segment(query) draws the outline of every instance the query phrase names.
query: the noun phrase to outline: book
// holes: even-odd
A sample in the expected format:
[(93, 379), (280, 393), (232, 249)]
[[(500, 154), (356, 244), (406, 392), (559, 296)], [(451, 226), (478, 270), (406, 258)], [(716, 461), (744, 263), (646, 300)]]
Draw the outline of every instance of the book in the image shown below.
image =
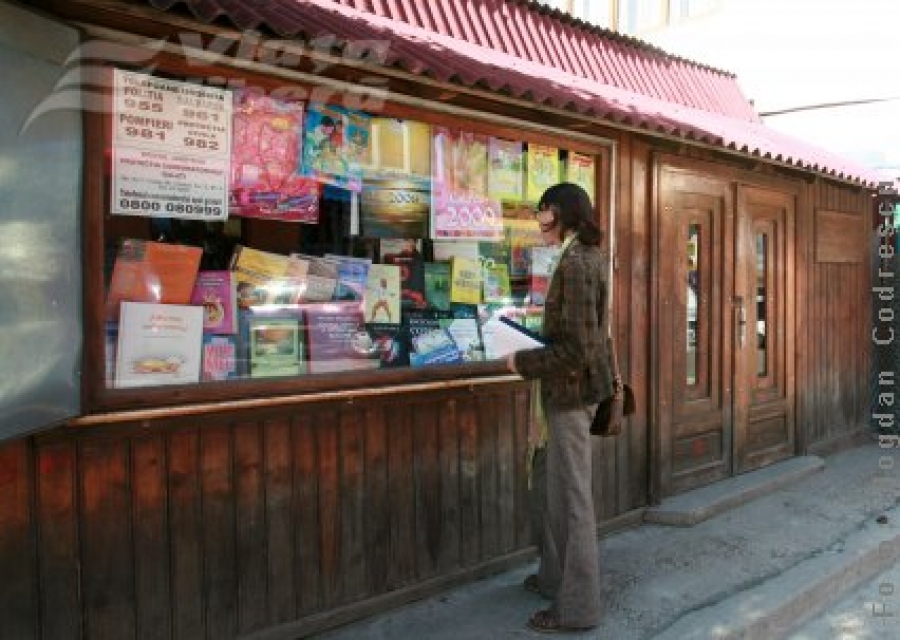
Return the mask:
[(452, 319), (452, 313), (432, 310), (411, 310), (406, 313), (405, 318), (409, 333), (409, 353), (410, 365), (414, 367), (436, 364), (458, 363), (463, 361), (462, 355), (451, 335), (447, 330), (444, 325)]
[(476, 304), (481, 303), (482, 278), (480, 261), (456, 256), (452, 262), (450, 300), (454, 303)]
[(363, 312), (356, 303), (317, 303), (305, 305), (304, 310), (306, 321), (307, 367), (309, 373), (324, 373), (379, 368), (380, 358), (364, 322)]
[(389, 324), (401, 324), (401, 308), (400, 267), (396, 265), (374, 264), (369, 269), (364, 301), (365, 318), (366, 322), (385, 322)]
[(229, 214), (237, 216), (262, 218), (316, 224), (319, 218), (319, 187), (316, 181), (300, 174), (298, 162), (302, 148), (304, 112), (303, 103), (279, 100), (256, 91), (235, 90), (232, 125), (232, 151)]
[(595, 160), (593, 156), (569, 151), (565, 163), (565, 169), (566, 181), (576, 184), (585, 189), (593, 203), (595, 200), (595, 179), (596, 175)]
[(370, 151), (368, 156), (370, 163), (363, 168), (366, 181), (373, 179), (395, 177), (429, 180), (431, 175), (430, 163), (431, 135), (431, 125), (421, 122), (385, 117), (372, 117), (370, 123)]
[(502, 200), (521, 201), (524, 195), (523, 183), (524, 185), (524, 152), (522, 143), (490, 137), (488, 145), (488, 192), (490, 197)]
[(401, 247), (399, 252), (386, 254), (383, 257), (383, 263), (397, 265), (400, 271), (401, 305), (402, 309), (415, 308), (425, 308), (427, 305), (424, 288), (424, 263), (421, 253), (415, 250), (415, 245), (411, 241)]
[(238, 374), (237, 349), (237, 335), (226, 335), (204, 334), (202, 339), (201, 374), (201, 381), (220, 381), (237, 378)]
[(371, 341), (371, 348), (378, 360), (381, 368), (405, 367), (409, 365), (408, 326), (400, 324), (374, 323), (367, 323), (366, 327)]
[(296, 376), (306, 371), (303, 339), (301, 337), (301, 324), (298, 318), (273, 318), (258, 317), (249, 319), (249, 347), (250, 377)]
[(303, 293), (299, 297), (299, 302), (325, 302), (333, 300), (338, 281), (338, 262), (322, 257), (296, 253), (292, 253), (290, 257), (307, 265), (305, 275), (305, 285)]
[(326, 254), (324, 258), (337, 263), (337, 281), (333, 296), (335, 301), (363, 301), (368, 273), (372, 261), (368, 258), (364, 258)]
[(449, 262), (425, 262), (423, 265), (423, 272), (426, 302), (429, 307), (440, 310), (449, 310), (451, 304), (450, 299), (451, 265)]
[(203, 308), (195, 306), (159, 304), (122, 301), (121, 306), (115, 372), (115, 387), (123, 388), (192, 383), (200, 382), (201, 351), (203, 324)]
[(456, 257), (468, 258), (477, 260), (480, 255), (480, 245), (479, 241), (460, 240), (459, 241), (439, 240), (434, 240), (432, 244), (433, 261), (438, 262), (450, 262)]
[(293, 257), (254, 249), (238, 244), (234, 250), (230, 264), (230, 269), (235, 274), (238, 308), (246, 308), (263, 305), (281, 304), (286, 305), (296, 304), (305, 294), (307, 286), (306, 274), (310, 263)]
[(559, 149), (552, 147), (529, 143), (528, 147), (526, 167), (526, 189), (525, 200), (530, 203), (537, 203), (546, 189), (560, 181), (560, 172)]
[(453, 305), (452, 316), (448, 319), (439, 322), (445, 328), (454, 342), (464, 362), (481, 361), (485, 359), (484, 347), (480, 331), (477, 309), (476, 305)]
[(168, 244), (136, 239), (124, 239), (117, 250), (106, 302), (106, 315), (108, 320), (118, 320), (120, 305), (122, 301), (166, 304), (189, 304), (203, 251), (198, 247)]
[(502, 303), (509, 302), (512, 297), (508, 266), (504, 263), (495, 263), (484, 268), (483, 281), (483, 294), (484, 302), (489, 303)]
[(526, 205), (515, 205), (504, 203), (503, 216), (504, 236), (509, 255), (508, 261), (511, 279), (526, 278), (529, 273), (530, 253), (532, 247), (544, 245), (539, 225), (533, 214), (533, 207)]
[(361, 188), (362, 168), (371, 164), (369, 158), (371, 125), (369, 117), (362, 113), (331, 105), (319, 104), (310, 104), (307, 109), (302, 155), (302, 173), (324, 183), (359, 192)]
[(531, 248), (531, 261), (529, 279), (529, 295), (531, 304), (544, 305), (555, 263), (560, 253), (560, 247), (540, 246)]
[(406, 253), (417, 253), (421, 255), (422, 251), (422, 240), (413, 238), (380, 238), (378, 242), (378, 249), (379, 261), (384, 262), (385, 256)]
[(190, 304), (202, 306), (204, 310), (204, 333), (213, 334), (234, 334), (237, 330), (237, 286), (234, 272), (221, 270), (199, 271), (190, 300)]

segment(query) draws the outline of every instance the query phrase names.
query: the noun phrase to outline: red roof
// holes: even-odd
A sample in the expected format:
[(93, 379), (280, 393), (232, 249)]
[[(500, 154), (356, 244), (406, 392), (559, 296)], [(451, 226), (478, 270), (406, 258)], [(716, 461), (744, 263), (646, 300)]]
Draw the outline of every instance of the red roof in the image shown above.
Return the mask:
[(147, 0), (164, 11), (185, 3), (198, 18), (208, 22), (224, 16), (242, 30), (266, 27), (283, 36), (313, 38), (331, 36), (341, 45), (352, 45), (361, 56), (363, 47), (377, 51), (384, 63), (444, 81), (478, 86), (631, 127), (688, 139), (854, 181), (877, 183), (874, 171), (765, 126), (742, 95), (733, 76), (707, 67), (669, 56), (637, 41), (583, 26), (579, 21), (561, 19), (556, 11), (536, 10), (533, 2), (510, 0), (444, 0), (435, 3), (409, 0)]

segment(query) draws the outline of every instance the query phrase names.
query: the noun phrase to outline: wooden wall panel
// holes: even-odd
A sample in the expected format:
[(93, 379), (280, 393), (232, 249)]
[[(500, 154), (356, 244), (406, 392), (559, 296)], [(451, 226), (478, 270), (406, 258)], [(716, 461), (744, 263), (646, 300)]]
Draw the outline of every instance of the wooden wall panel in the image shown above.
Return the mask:
[(293, 460), (292, 433), (289, 419), (282, 418), (277, 420), (269, 420), (264, 424), (263, 435), (265, 514), (266, 549), (267, 623), (273, 625), (289, 622), (296, 617), (298, 600), (294, 567), (298, 560), (294, 545), (296, 517), (293, 508)]
[(243, 422), (234, 429), (234, 473), (236, 509), (235, 522), (236, 527), (237, 623), (238, 632), (243, 633), (265, 626), (268, 619), (267, 610), (267, 537), (266, 509), (262, 435), (263, 425)]
[(19, 440), (0, 445), (0, 512), (2, 519), (0, 530), (0, 591), (0, 638), (34, 640), (38, 639), (37, 574), (37, 559), (34, 538), (34, 516), (32, 506), (32, 490), (33, 476), (31, 468), (32, 461), (28, 440)]

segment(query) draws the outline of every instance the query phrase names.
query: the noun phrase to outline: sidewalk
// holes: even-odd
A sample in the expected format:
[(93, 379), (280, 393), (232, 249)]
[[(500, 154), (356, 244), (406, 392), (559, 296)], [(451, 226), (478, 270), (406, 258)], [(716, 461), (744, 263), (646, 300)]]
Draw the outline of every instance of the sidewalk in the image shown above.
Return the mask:
[[(692, 526), (647, 525), (611, 535), (600, 542), (601, 582), (606, 611), (601, 625), (590, 632), (565, 637), (625, 640), (779, 640), (894, 565), (900, 558), (900, 453), (871, 444), (826, 458), (823, 469), (753, 499), (756, 490), (736, 490), (726, 510)], [(533, 564), (445, 592), (439, 595), (314, 637), (332, 640), (364, 640), (406, 638), (461, 640), (542, 637), (524, 627), (529, 614), (546, 605), (544, 600), (521, 589), (522, 580), (537, 567)], [(878, 629), (884, 638), (900, 638), (900, 613), (895, 624)], [(680, 504), (689, 504), (692, 496), (680, 496)], [(900, 584), (897, 588), (896, 600), (900, 603)]]

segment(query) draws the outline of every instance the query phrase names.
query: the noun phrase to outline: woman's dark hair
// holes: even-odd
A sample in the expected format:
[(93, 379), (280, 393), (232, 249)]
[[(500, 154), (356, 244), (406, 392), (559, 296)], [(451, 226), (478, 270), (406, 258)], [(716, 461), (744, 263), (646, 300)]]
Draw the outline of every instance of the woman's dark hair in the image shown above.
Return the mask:
[(595, 212), (588, 194), (581, 186), (573, 183), (564, 182), (549, 187), (540, 198), (538, 205), (538, 210), (551, 210), (555, 213), (561, 240), (570, 229), (576, 231), (581, 242), (590, 245), (599, 245), (603, 236), (602, 230), (598, 227), (594, 220)]

